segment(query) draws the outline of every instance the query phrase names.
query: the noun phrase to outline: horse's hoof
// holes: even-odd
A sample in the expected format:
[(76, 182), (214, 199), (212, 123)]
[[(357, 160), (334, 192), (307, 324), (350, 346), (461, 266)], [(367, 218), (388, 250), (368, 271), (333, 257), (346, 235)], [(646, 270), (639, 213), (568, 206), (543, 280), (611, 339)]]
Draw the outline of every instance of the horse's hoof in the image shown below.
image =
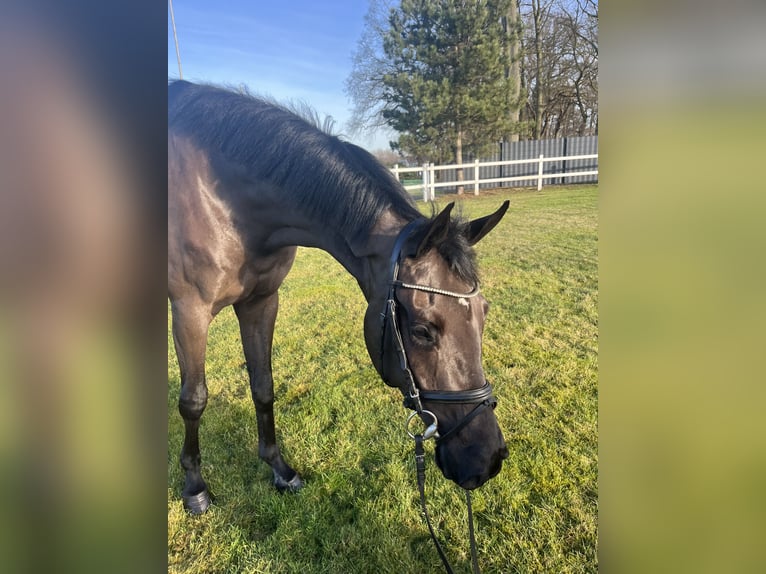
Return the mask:
[(183, 496), (183, 507), (192, 514), (197, 515), (203, 514), (211, 505), (211, 499), (208, 491), (205, 489), (195, 495), (187, 496)]
[(295, 492), (301, 489), (304, 484), (297, 472), (290, 481), (287, 481), (274, 470), (274, 485), (279, 492)]

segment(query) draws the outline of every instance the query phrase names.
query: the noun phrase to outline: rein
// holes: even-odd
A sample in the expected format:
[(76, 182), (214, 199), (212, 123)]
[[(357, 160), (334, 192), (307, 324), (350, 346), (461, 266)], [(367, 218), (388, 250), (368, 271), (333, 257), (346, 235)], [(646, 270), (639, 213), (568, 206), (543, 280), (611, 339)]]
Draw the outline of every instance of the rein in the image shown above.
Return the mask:
[[(498, 401), (493, 397), (491, 384), (485, 380), (483, 387), (461, 391), (440, 391), (420, 390), (417, 386), (412, 372), (409, 367), (406, 353), (396, 314), (397, 309), (396, 288), (402, 288), (423, 291), (461, 299), (476, 297), (480, 291), (477, 283), (469, 293), (459, 293), (428, 286), (405, 283), (398, 279), (402, 248), (419, 221), (415, 220), (407, 224), (400, 232), (395, 242), (390, 258), (390, 276), (389, 291), (382, 317), (381, 336), (381, 374), (386, 381), (384, 362), (383, 358), (387, 333), (390, 328), (397, 357), (406, 380), (406, 388), (400, 387), (404, 397), (404, 406), (413, 410), (407, 421), (407, 433), (415, 442), (415, 454), (417, 481), (422, 511), (435, 546), (448, 574), (455, 574), (434, 532), (426, 506), (425, 491), (425, 460), (424, 441), (433, 438), (437, 444), (444, 442), (453, 437), (486, 408), (494, 408)], [(436, 415), (423, 407), (423, 402), (429, 402), (447, 404), (472, 404), (476, 405), (459, 423), (441, 436), (438, 430), (438, 421)], [(465, 489), (468, 517), (472, 567), (474, 574), (480, 574), (477, 557), (470, 491)], [(421, 434), (413, 435), (409, 430), (410, 421), (418, 415), (425, 424), (425, 416), (431, 417), (432, 422)]]

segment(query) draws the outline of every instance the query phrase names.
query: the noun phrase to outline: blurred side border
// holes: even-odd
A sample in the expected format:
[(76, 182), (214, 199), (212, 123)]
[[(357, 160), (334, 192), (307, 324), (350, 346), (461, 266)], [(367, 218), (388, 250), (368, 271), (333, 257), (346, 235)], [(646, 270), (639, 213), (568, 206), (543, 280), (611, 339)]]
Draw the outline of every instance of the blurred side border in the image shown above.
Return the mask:
[(4, 500), (0, 523), (0, 561), (5, 572), (161, 572), (166, 566), (166, 299), (165, 273), (166, 217), (166, 61), (167, 7), (153, 1), (118, 3), (77, 0), (68, 2), (12, 0), (3, 3), (0, 30), (0, 359), (0, 474)]
[(600, 202), (599, 563), (604, 572), (759, 572), (766, 568), (761, 546), (766, 518), (763, 489), (766, 479), (766, 435), (762, 413), (765, 401), (763, 338), (766, 313), (764, 253), (766, 197), (760, 171), (765, 155), (766, 102), (766, 7), (763, 3), (738, 0), (724, 5), (714, 2), (605, 2), (600, 13), (601, 145)]

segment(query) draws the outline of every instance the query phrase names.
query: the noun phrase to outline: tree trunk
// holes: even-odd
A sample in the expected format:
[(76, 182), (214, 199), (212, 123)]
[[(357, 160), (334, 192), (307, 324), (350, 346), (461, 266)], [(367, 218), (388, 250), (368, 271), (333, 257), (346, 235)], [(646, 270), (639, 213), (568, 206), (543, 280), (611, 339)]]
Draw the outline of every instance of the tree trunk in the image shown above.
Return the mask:
[(536, 64), (535, 101), (534, 106), (535, 112), (534, 135), (534, 139), (539, 140), (541, 136), (543, 123), (543, 101), (542, 78), (543, 71), (542, 58), (542, 32), (543, 7), (540, 0), (533, 0), (532, 4), (534, 25), (534, 45)]
[(521, 68), (520, 61), (521, 48), (519, 34), (517, 33), (519, 22), (519, 13), (518, 0), (511, 0), (508, 13), (504, 20), (504, 28), (507, 44), (507, 57), (506, 76), (510, 81), (510, 85), (508, 101), (509, 119), (512, 124), (512, 130), (505, 139), (510, 142), (519, 142), (518, 124), (520, 119)]
[[(520, 119), (522, 78), (521, 69), (521, 42), (519, 32), (519, 11), (518, 0), (512, 0), (509, 6), (508, 13), (503, 19), (503, 26), (507, 45), (505, 70), (509, 85), (507, 104), (510, 126), (510, 131), (505, 137), (500, 147), (500, 160), (509, 159), (503, 153), (505, 146), (519, 141), (519, 125)], [(500, 173), (501, 177), (505, 176), (510, 166), (500, 166)]]
[[(462, 145), (462, 136), (463, 138), (462, 130), (458, 127), (456, 142), (456, 164), (460, 166), (463, 162)], [(456, 175), (458, 183), (464, 181), (464, 175), (463, 168), (457, 168)], [(457, 193), (461, 195), (464, 193), (464, 186), (459, 185), (457, 189)]]

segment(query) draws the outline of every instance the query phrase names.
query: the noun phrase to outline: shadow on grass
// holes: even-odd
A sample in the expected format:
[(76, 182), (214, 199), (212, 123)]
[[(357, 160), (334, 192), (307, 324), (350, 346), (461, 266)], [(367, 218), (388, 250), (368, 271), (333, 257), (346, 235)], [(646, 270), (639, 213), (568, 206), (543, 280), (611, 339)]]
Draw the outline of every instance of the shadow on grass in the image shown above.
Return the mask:
[[(184, 429), (178, 414), (170, 423), (169, 516), (169, 562), (176, 565), (177, 571), (258, 572), (306, 572), (405, 573), (441, 571), (440, 562), (420, 515), (414, 471), (410, 462), (409, 442), (394, 434), (400, 432), (400, 420), (392, 420), (382, 428), (365, 428), (359, 421), (380, 415), (381, 401), (389, 401), (391, 413), (402, 414), (397, 397), (383, 388), (365, 398), (366, 386), (354, 372), (331, 385), (340, 388), (355, 388), (360, 391), (351, 399), (322, 382), (293, 405), (279, 405), (285, 393), (276, 398), (277, 433), (286, 459), (303, 477), (306, 486), (297, 493), (278, 493), (271, 484), (271, 469), (257, 457), (257, 437), (253, 403), (226, 392), (211, 397), (203, 419), (200, 436), (204, 475), (215, 498), (213, 507), (202, 517), (187, 516), (179, 509), (183, 477), (177, 461)], [(470, 563), (457, 554), (467, 547), (467, 540), (443, 541), (460, 547), (447, 551), (455, 569), (470, 570)], [(429, 471), (443, 477), (431, 460)], [(328, 404), (321, 410), (315, 403), (326, 398)], [(311, 421), (307, 410), (318, 411)], [(177, 391), (171, 394), (171, 402), (177, 397)]]

